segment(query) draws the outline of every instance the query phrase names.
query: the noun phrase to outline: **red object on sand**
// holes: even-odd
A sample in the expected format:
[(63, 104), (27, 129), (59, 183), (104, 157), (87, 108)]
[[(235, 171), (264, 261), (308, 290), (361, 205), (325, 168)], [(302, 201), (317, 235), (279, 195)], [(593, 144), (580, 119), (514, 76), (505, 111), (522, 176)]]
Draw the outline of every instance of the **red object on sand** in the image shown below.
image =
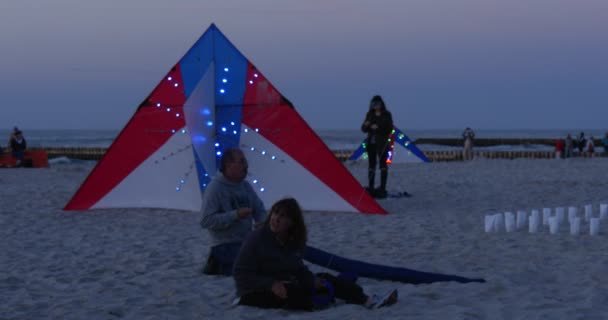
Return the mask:
[[(24, 154), (24, 162), (23, 166), (26, 167), (43, 168), (48, 167), (48, 153), (44, 150), (27, 150)], [(0, 155), (0, 167), (8, 168), (17, 167), (17, 159), (12, 156), (10, 152), (6, 152), (1, 154)]]

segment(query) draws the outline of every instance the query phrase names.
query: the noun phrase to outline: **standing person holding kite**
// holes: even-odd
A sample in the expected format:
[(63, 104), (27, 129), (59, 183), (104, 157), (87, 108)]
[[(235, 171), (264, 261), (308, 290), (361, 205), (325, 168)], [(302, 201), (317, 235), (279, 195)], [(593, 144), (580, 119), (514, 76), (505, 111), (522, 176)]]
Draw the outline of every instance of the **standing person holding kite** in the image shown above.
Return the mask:
[[(365, 143), (368, 156), (368, 192), (373, 196), (377, 198), (384, 198), (387, 196), (386, 187), (388, 175), (388, 168), (387, 161), (390, 144), (389, 137), (393, 129), (393, 125), (392, 114), (388, 111), (384, 102), (380, 95), (376, 95), (370, 100), (370, 105), (361, 129), (367, 136)], [(375, 181), (376, 165), (378, 161), (379, 163), (381, 177), (379, 189), (375, 189)]]

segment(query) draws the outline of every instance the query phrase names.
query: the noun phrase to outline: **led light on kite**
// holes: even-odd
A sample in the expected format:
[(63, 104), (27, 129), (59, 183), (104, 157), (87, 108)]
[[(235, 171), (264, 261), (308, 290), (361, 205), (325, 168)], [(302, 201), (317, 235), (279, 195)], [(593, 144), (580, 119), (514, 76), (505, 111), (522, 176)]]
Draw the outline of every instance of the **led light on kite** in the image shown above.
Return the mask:
[(228, 72), (229, 70), (226, 66), (224, 69), (225, 72)]
[(207, 123), (207, 127), (208, 125), (209, 127), (213, 126), (213, 122), (211, 121), (207, 121), (206, 125)]
[(227, 83), (227, 79), (223, 78), (225, 79), (222, 79), (223, 84), (224, 83)]
[(220, 89), (220, 93), (223, 94), (225, 93), (225, 90), (224, 89)]
[(170, 76), (166, 79), (169, 81), (173, 80), (172, 79), (172, 77)]
[(178, 83), (174, 83), (174, 87), (178, 87)]

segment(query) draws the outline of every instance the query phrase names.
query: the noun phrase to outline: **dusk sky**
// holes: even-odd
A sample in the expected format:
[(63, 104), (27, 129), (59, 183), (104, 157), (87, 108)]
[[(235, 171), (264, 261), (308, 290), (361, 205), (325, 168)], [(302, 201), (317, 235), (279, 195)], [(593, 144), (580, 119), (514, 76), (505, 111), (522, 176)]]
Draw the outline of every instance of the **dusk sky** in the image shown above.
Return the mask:
[(358, 129), (374, 93), (383, 96), (397, 126), (403, 129), (455, 129), (469, 126), (480, 129), (552, 129), (561, 128), (608, 129), (608, 0), (394, 0), (279, 1), (131, 0), (1, 0), (0, 7), (0, 128), (5, 129), (18, 125), (25, 129), (120, 129), (127, 123), (139, 104), (213, 22), (296, 108), (314, 129)]

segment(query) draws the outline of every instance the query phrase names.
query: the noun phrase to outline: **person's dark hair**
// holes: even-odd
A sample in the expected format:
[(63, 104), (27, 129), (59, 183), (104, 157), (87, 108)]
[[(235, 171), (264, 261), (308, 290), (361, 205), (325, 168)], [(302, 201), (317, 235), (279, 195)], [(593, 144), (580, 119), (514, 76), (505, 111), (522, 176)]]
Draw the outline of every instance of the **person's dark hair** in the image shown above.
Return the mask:
[(220, 167), (219, 171), (223, 173), (227, 164), (233, 161), (237, 157), (235, 156), (237, 152), (243, 152), (238, 148), (229, 148), (225, 150), (224, 151), (220, 161)]
[(306, 246), (307, 240), (307, 229), (305, 224), (301, 207), (294, 198), (285, 198), (273, 204), (264, 222), (265, 227), (269, 226), (272, 214), (277, 213), (282, 213), (287, 217), (291, 219), (293, 223), (288, 232), (288, 237), (286, 245), (291, 248), (302, 249)]
[(382, 113), (383, 112), (386, 111), (386, 106), (381, 96), (380, 95), (376, 95), (371, 99), (369, 107), (369, 111), (372, 111), (374, 107), (376, 104), (380, 104)]

